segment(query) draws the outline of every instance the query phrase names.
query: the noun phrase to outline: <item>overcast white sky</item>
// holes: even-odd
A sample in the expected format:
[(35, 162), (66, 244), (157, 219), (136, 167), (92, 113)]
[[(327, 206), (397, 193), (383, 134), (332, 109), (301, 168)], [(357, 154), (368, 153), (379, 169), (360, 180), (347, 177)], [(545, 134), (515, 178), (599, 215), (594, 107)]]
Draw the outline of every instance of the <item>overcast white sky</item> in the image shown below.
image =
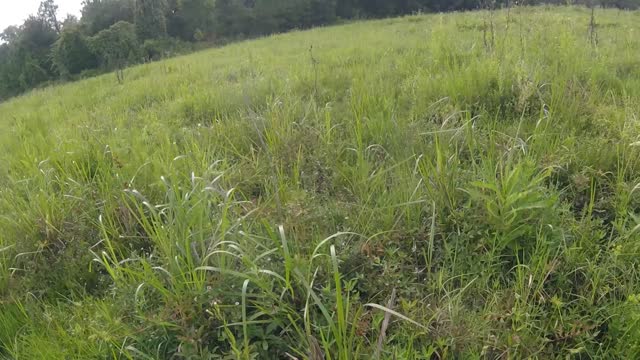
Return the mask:
[[(20, 25), (30, 14), (36, 14), (41, 0), (0, 0), (0, 32), (10, 25)], [(58, 13), (58, 17), (61, 22), (64, 19), (68, 13), (80, 16), (80, 12), (82, 0), (55, 0), (55, 3), (59, 6)]]

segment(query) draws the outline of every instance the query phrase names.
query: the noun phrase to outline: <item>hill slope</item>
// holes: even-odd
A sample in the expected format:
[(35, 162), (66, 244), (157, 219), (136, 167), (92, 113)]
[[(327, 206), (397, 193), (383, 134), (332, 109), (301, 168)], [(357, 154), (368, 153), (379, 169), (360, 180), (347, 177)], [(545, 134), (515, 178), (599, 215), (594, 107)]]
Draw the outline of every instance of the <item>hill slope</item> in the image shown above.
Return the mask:
[(0, 105), (0, 350), (7, 359), (303, 358), (366, 359), (374, 357), (379, 339), (382, 359), (486, 358), (638, 357), (640, 350), (639, 268), (640, 212), (640, 12), (598, 11), (596, 32), (589, 34), (590, 13), (580, 8), (520, 8), (505, 12), (418, 16), (353, 24), (271, 37), (125, 70), (122, 85), (113, 74), (29, 94)]

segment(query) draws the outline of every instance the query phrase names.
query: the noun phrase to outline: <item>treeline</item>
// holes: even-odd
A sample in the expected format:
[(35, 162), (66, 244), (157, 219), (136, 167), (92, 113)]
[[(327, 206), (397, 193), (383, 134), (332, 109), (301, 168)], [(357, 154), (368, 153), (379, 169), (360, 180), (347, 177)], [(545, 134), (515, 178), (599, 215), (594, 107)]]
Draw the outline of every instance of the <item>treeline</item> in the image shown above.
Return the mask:
[[(7, 98), (52, 81), (73, 79), (120, 68), (130, 64), (138, 63), (189, 50), (197, 42), (214, 43), (281, 32), (296, 28), (306, 28), (334, 23), (339, 19), (369, 18), (395, 16), (419, 11), (434, 12), (520, 5), (533, 5), (541, 2), (562, 4), (585, 3), (596, 6), (596, 0), (525, 0), (518, 2), (511, 0), (84, 0), (80, 19), (72, 16), (60, 20), (54, 0), (43, 0), (35, 15), (30, 16), (23, 24), (5, 29), (0, 36), (0, 100)], [(640, 0), (600, 0), (597, 5), (625, 8), (639, 8)]]

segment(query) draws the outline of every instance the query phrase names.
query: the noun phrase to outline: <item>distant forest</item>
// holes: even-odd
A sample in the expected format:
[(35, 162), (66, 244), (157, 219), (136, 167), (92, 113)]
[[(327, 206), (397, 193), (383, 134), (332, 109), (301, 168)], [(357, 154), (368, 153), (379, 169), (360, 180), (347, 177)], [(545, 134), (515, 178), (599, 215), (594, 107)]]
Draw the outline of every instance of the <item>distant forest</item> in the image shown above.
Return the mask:
[(21, 25), (8, 27), (0, 35), (0, 100), (14, 96), (33, 88), (61, 80), (71, 80), (121, 68), (130, 65), (189, 51), (194, 48), (291, 30), (331, 24), (341, 20), (388, 17), (419, 12), (440, 12), (550, 3), (562, 5), (575, 4), (636, 9), (640, 7), (640, 0), (585, 0), (581, 1), (563, 0), (527, 0), (521, 1), (493, 0), (84, 0), (80, 19), (70, 15), (64, 19), (58, 18), (58, 8), (54, 0), (43, 0), (36, 14), (31, 16)]

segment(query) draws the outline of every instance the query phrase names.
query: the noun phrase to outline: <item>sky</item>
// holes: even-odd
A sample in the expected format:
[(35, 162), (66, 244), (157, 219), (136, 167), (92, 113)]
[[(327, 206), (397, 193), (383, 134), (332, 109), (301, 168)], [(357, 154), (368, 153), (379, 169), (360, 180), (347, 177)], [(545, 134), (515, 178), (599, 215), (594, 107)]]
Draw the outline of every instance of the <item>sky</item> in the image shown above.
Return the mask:
[[(1, 32), (10, 25), (20, 25), (30, 14), (36, 14), (41, 0), (0, 0), (0, 32)], [(58, 17), (60, 21), (64, 20), (67, 14), (73, 14), (79, 17), (82, 0), (55, 0), (55, 3), (59, 6), (58, 13)]]

